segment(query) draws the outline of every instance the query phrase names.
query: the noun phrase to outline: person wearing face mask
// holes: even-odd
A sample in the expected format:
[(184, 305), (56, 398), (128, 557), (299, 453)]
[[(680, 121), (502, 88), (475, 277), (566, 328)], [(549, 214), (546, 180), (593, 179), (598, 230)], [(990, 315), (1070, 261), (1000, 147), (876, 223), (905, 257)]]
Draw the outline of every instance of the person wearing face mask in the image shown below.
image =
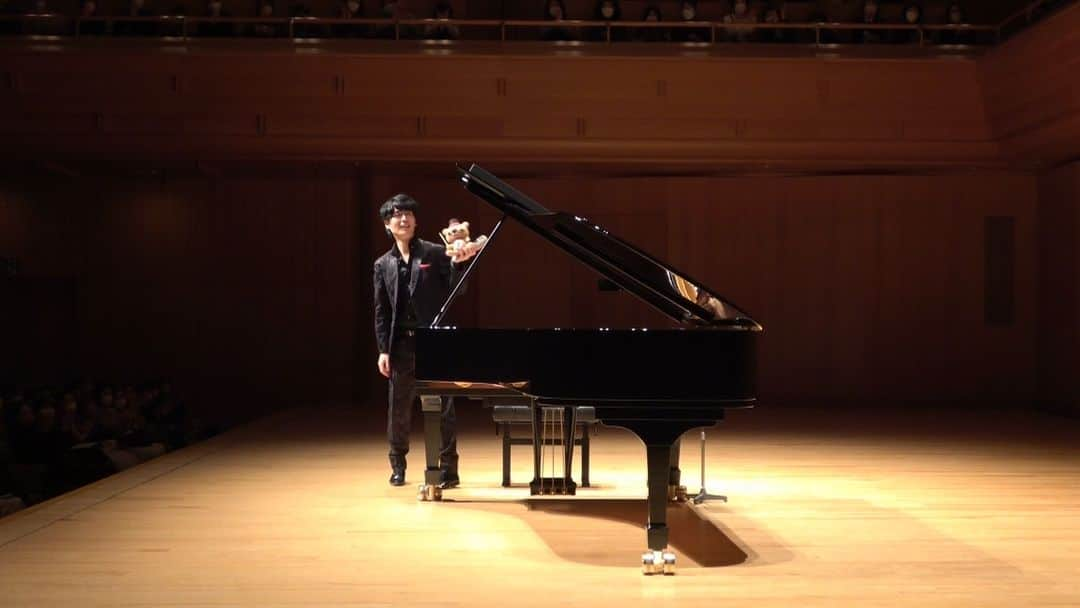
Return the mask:
[[(760, 40), (767, 43), (789, 43), (793, 41), (792, 30), (784, 28), (769, 28), (767, 29), (761, 29)], [(766, 9), (763, 21), (768, 24), (781, 24), (786, 23), (786, 13), (782, 4), (780, 7), (773, 6)]]
[(296, 1), (289, 5), (289, 16), (295, 20), (293, 28), (295, 38), (318, 38), (323, 37), (325, 30), (321, 26), (304, 22), (313, 18), (311, 12), (309, 5), (303, 1)]
[[(477, 253), (480, 246), (466, 248), (451, 255), (446, 247), (416, 237), (419, 203), (401, 192), (387, 200), (379, 210), (386, 232), (394, 241), (393, 247), (375, 261), (373, 269), (375, 333), (378, 351), (377, 370), (389, 380), (388, 423), (389, 460), (391, 468), (390, 485), (404, 486), (412, 416), (417, 400), (415, 388), (416, 328), (430, 325), (464, 269), (464, 262)], [(441, 411), (440, 488), (452, 488), (459, 484), (454, 407), (452, 398), (444, 397)], [(453, 356), (449, 353), (425, 353), (425, 356)]]
[[(595, 4), (593, 20), (611, 23), (620, 21), (622, 16), (621, 3), (617, 0), (600, 0)], [(628, 40), (627, 29), (622, 27), (610, 27), (610, 38), (611, 42), (620, 41)], [(607, 32), (601, 28), (592, 28), (590, 31), (590, 40), (602, 42), (607, 40)]]
[[(67, 20), (47, 17), (36, 17), (22, 20), (22, 32), (27, 35), (61, 35), (64, 31)], [(34, 0), (30, 7), (25, 13), (29, 16), (37, 16), (54, 15), (54, 11), (49, 8), (45, 0)]]
[[(671, 39), (676, 42), (693, 43), (703, 43), (711, 41), (710, 33), (708, 29), (700, 28), (673, 28), (671, 32)], [(683, 0), (680, 4), (680, 17), (683, 22), (692, 22), (698, 20), (697, 8), (697, 4), (696, 0)]]
[[(157, 24), (151, 21), (116, 21), (114, 27), (114, 33), (119, 36), (152, 36), (157, 34)], [(147, 7), (145, 0), (131, 0), (127, 10), (125, 12), (125, 17), (140, 18), (155, 17), (154, 11)]]
[[(907, 26), (917, 26), (921, 25), (922, 10), (920, 6), (916, 4), (910, 4), (904, 7), (903, 14), (903, 23)], [(920, 32), (915, 29), (907, 29), (897, 31), (895, 37), (895, 42), (902, 44), (918, 44), (921, 40)]]
[[(362, 37), (371, 33), (363, 24), (337, 24), (332, 27), (332, 32), (334, 37), (345, 38)], [(337, 16), (340, 19), (358, 19), (363, 18), (362, 5), (359, 0), (341, 0)]]
[(755, 30), (753, 26), (748, 24), (757, 23), (757, 18), (750, 10), (749, 5), (747, 0), (734, 0), (732, 7), (732, 12), (723, 17), (723, 22), (730, 25), (725, 28), (725, 36), (728, 41), (740, 42), (747, 42), (752, 40)]
[[(636, 32), (635, 39), (639, 42), (662, 42), (669, 41), (670, 37), (665, 28), (655, 27), (639, 27)], [(662, 14), (660, 10), (657, 6), (650, 5), (645, 8), (641, 20), (650, 23), (658, 23), (662, 21)]]
[(198, 32), (199, 36), (208, 37), (225, 37), (234, 35), (235, 31), (234, 24), (226, 21), (217, 21), (218, 18), (232, 18), (232, 13), (225, 8), (222, 0), (209, 0), (206, 10), (205, 16), (212, 20), (199, 22)]
[[(392, 39), (396, 37), (402, 39), (411, 39), (417, 37), (418, 31), (411, 26), (402, 25), (398, 25), (396, 29), (394, 23), (376, 26), (375, 34), (377, 38), (381, 38)], [(410, 19), (415, 16), (403, 11), (399, 4), (398, 0), (383, 0), (378, 17), (387, 20)]]
[[(284, 35), (284, 32), (279, 23), (265, 22), (254, 24), (251, 30), (253, 35), (257, 37), (275, 37)], [(259, 6), (258, 13), (259, 18), (264, 19), (272, 19), (274, 16), (274, 8), (272, 0), (262, 0)]]
[[(424, 38), (431, 40), (457, 40), (460, 36), (459, 28), (455, 25), (447, 23), (438, 23), (425, 26)], [(444, 0), (442, 0), (435, 5), (432, 18), (440, 21), (453, 20), (453, 10), (451, 5)]]
[(79, 36), (97, 36), (104, 35), (105, 31), (105, 22), (98, 19), (97, 4), (96, 0), (82, 0), (80, 8)]
[[(973, 32), (959, 29), (950, 29), (940, 31), (938, 38), (939, 44), (956, 45), (969, 45), (975, 42)], [(946, 15), (946, 24), (952, 26), (958, 26), (968, 23), (962, 8), (958, 2), (954, 2), (949, 5)]]
[[(855, 42), (866, 44), (874, 44), (881, 43), (886, 41), (886, 30), (878, 29), (857, 30), (855, 37)], [(877, 0), (865, 0), (863, 3), (863, 14), (862, 23), (867, 24), (879, 24), (879, 8)]]
[[(566, 9), (563, 0), (545, 0), (544, 17), (546, 21), (559, 22), (566, 20), (567, 16)], [(561, 27), (548, 27), (541, 30), (541, 39), (547, 41), (570, 41), (577, 40), (577, 36), (567, 28)]]

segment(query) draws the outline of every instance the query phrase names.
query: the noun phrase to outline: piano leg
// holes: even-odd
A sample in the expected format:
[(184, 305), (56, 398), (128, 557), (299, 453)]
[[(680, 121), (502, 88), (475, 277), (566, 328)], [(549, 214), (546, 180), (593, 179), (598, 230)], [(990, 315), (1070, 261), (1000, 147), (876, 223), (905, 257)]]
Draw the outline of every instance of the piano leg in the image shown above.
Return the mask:
[(439, 455), (441, 443), (442, 416), (442, 398), (437, 395), (421, 395), (421, 407), (424, 420), (425, 450), (426, 466), (424, 474), (424, 483), (418, 487), (418, 500), (442, 500), (442, 491), (439, 487), (441, 472), (439, 464)]
[(670, 443), (661, 443), (647, 444), (648, 508), (647, 540), (649, 551), (643, 555), (643, 572), (648, 575), (653, 574), (674, 574), (675, 562), (675, 555), (668, 550), (669, 532), (666, 521), (666, 513), (672, 469), (671, 465), (673, 454), (678, 445), (677, 440), (674, 445)]

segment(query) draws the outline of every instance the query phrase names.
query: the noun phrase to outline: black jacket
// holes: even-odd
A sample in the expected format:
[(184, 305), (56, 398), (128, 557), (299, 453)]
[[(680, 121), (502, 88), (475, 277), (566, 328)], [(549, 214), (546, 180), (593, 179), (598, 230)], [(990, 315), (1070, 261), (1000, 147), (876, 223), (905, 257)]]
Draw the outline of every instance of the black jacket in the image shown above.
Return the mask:
[[(443, 245), (415, 238), (411, 241), (410, 268), (410, 292), (418, 326), (425, 327), (430, 325), (466, 264), (452, 264)], [(398, 260), (400, 255), (395, 245), (375, 261), (373, 270), (375, 333), (379, 353), (390, 353), (394, 340), (394, 333), (397, 323)]]

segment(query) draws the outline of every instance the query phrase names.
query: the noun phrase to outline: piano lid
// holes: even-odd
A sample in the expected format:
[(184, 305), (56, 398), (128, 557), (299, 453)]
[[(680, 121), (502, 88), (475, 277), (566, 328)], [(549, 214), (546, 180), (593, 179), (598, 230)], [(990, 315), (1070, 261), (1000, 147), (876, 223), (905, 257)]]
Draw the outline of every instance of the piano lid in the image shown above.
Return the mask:
[(587, 265), (625, 290), (634, 294), (670, 318), (681, 323), (702, 326), (731, 326), (760, 331), (762, 327), (747, 314), (696, 280), (658, 260), (582, 217), (550, 210), (477, 165), (472, 163), (468, 169), (458, 168), (465, 188)]

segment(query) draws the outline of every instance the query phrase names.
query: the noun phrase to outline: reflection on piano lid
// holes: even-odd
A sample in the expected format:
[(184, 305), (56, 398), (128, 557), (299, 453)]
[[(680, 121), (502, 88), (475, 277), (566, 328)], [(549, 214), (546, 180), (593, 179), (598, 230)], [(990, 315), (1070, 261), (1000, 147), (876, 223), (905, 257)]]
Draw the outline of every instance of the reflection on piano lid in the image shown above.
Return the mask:
[(738, 307), (686, 274), (669, 266), (583, 217), (550, 210), (477, 165), (473, 164), (467, 169), (458, 168), (467, 189), (591, 268), (621, 288), (634, 294), (673, 320), (693, 326), (715, 326), (740, 327), (760, 332), (761, 326)]

